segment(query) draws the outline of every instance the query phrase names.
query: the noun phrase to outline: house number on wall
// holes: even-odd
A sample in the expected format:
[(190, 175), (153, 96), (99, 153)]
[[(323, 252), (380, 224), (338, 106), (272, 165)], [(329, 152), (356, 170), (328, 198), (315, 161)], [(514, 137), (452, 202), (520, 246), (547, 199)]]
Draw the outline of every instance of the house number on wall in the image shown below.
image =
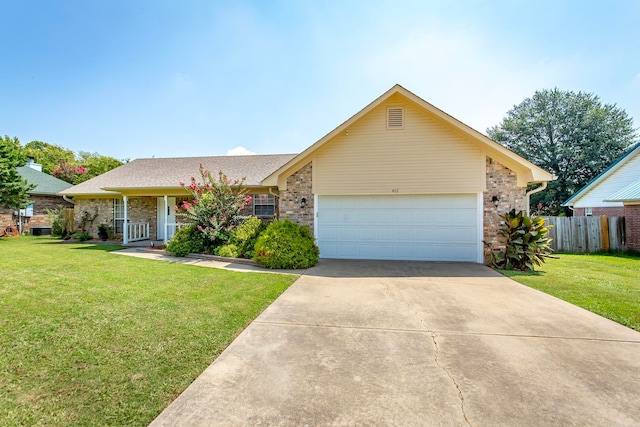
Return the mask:
[(392, 191), (392, 193), (399, 193), (399, 189), (397, 188), (393, 188)]

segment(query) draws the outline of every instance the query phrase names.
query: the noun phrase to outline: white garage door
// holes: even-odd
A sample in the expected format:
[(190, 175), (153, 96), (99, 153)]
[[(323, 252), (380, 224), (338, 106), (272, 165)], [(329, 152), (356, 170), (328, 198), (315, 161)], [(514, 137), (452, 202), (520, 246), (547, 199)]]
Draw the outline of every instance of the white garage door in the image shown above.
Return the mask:
[(401, 260), (458, 261), (478, 262), (479, 238), (476, 194), (464, 194), (460, 195), (406, 195), (372, 196), (319, 196), (317, 202), (316, 235), (321, 258)]

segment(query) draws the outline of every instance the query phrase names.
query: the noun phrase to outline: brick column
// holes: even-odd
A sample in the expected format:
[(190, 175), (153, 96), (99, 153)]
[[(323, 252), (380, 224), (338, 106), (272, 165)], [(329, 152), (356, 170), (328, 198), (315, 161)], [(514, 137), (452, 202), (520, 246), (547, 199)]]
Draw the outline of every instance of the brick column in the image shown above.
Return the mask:
[(626, 246), (628, 250), (640, 251), (640, 205), (624, 205), (625, 226)]
[[(314, 196), (312, 190), (312, 162), (309, 163), (287, 178), (287, 190), (280, 192), (279, 203), (279, 216), (282, 220), (286, 218), (300, 225), (308, 225), (313, 232), (314, 224)], [(302, 198), (306, 199), (305, 207), (301, 207), (301, 203)]]

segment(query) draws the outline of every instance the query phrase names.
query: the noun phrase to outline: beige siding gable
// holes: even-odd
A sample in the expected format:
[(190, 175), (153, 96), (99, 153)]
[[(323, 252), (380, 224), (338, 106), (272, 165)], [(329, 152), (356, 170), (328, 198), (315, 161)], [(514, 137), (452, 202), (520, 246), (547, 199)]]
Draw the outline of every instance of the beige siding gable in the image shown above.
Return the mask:
[[(313, 158), (313, 192), (318, 195), (363, 194), (393, 194), (472, 193), (485, 191), (485, 157), (477, 143), (454, 127), (399, 94), (394, 94), (319, 149)], [(388, 108), (403, 108), (404, 120), (402, 129), (388, 128)]]

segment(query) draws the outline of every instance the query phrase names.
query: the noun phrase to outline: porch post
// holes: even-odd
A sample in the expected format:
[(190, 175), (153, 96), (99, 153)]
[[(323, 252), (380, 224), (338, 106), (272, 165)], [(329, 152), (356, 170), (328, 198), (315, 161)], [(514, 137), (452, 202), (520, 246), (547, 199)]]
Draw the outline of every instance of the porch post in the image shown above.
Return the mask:
[(164, 218), (164, 243), (166, 244), (168, 241), (168, 228), (169, 230), (168, 223), (168, 196), (164, 194), (164, 214), (163, 212)]
[(123, 244), (126, 245), (128, 244), (128, 238), (129, 240), (128, 231), (128, 198), (127, 196), (123, 196), (124, 213), (124, 217), (123, 222), (124, 220), (123, 229)]

